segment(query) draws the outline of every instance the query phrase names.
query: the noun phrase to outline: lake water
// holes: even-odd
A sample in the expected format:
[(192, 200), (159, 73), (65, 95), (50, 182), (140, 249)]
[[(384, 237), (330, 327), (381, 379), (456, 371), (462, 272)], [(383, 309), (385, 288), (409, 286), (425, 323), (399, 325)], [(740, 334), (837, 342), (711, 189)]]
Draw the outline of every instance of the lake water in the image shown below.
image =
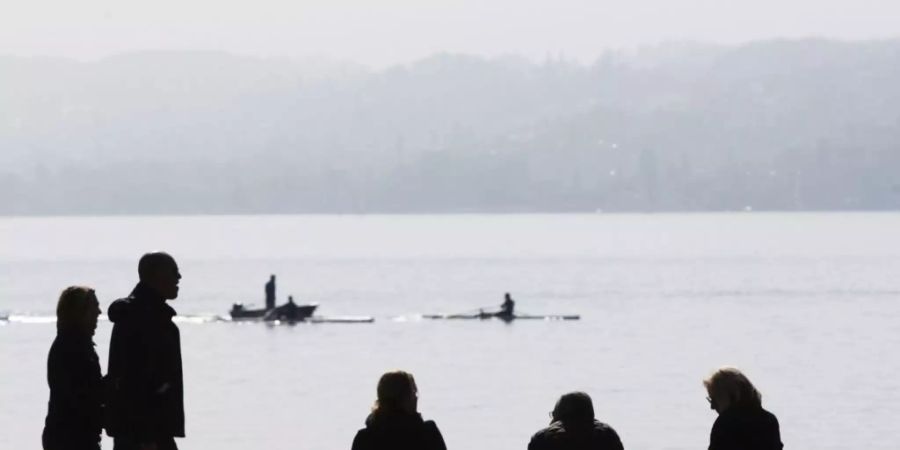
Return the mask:
[[(128, 294), (136, 279), (136, 259), (148, 249), (167, 249), (178, 259), (184, 278), (174, 308), (191, 319), (182, 322), (188, 437), (180, 442), (181, 449), (348, 449), (372, 402), (377, 378), (386, 369), (412, 370), (420, 387), (420, 410), (439, 424), (450, 449), (523, 450), (531, 434), (545, 424), (556, 397), (569, 390), (585, 390), (593, 396), (598, 417), (616, 427), (628, 449), (705, 449), (715, 413), (709, 410), (700, 380), (723, 363), (742, 367), (764, 394), (764, 405), (779, 417), (786, 446), (793, 449), (895, 449), (900, 438), (896, 423), (900, 412), (900, 254), (900, 214), (755, 214), (139, 217), (0, 219), (0, 308), (14, 318), (0, 327), (0, 449), (38, 449), (48, 393), (45, 378), (46, 354), (56, 330), (44, 317), (52, 316), (60, 289), (73, 283), (95, 286), (104, 308), (114, 299)], [(262, 303), (263, 285), (270, 273), (278, 274), (278, 300), (291, 293), (297, 301), (319, 302), (321, 316), (372, 315), (376, 323), (272, 326), (202, 320), (226, 312), (233, 301)], [(511, 292), (521, 312), (582, 314), (579, 322), (424, 321), (416, 314), (466, 311), (499, 304), (505, 291)], [(94, 340), (105, 369), (110, 326), (103, 321)]]

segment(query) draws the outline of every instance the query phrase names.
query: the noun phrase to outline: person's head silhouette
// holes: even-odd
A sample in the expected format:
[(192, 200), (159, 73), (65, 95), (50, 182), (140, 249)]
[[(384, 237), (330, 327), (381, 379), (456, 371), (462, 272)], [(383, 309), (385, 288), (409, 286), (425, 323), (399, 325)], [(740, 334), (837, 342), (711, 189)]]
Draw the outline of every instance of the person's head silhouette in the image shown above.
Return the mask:
[(750, 381), (739, 369), (732, 367), (722, 367), (716, 371), (703, 382), (708, 394), (707, 398), (710, 404), (710, 408), (715, 410), (720, 414), (732, 407), (762, 408), (761, 394)]
[(151, 252), (142, 256), (138, 265), (138, 270), (140, 282), (154, 290), (165, 299), (169, 300), (177, 298), (179, 290), (179, 283), (181, 276), (179, 269), (175, 260), (172, 256), (164, 252)]
[(377, 384), (377, 399), (373, 408), (373, 414), (399, 412), (413, 414), (417, 412), (417, 387), (413, 375), (404, 371), (399, 370), (384, 373)]
[(98, 317), (100, 313), (99, 303), (93, 289), (82, 286), (71, 286), (62, 291), (57, 306), (57, 330), (61, 332), (71, 332), (86, 335), (93, 335), (96, 329)]
[(552, 421), (560, 421), (567, 425), (588, 425), (593, 423), (595, 416), (592, 401), (589, 395), (583, 392), (571, 392), (561, 396), (557, 402), (551, 414)]

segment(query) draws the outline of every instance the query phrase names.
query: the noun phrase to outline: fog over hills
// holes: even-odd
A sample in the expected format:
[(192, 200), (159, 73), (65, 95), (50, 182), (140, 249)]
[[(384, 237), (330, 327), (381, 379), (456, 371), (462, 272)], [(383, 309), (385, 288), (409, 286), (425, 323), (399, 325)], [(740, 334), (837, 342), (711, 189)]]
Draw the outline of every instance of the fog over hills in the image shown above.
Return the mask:
[(254, 213), (347, 212), (437, 212), (789, 210), (900, 210), (900, 41), (852, 42), (804, 40), (762, 42), (730, 47), (675, 43), (628, 53), (608, 53), (589, 66), (552, 58), (537, 63), (514, 57), (491, 59), (445, 54), (376, 72), (353, 64), (254, 58), (214, 52), (140, 52), (87, 63), (67, 60), (0, 57), (0, 214)]

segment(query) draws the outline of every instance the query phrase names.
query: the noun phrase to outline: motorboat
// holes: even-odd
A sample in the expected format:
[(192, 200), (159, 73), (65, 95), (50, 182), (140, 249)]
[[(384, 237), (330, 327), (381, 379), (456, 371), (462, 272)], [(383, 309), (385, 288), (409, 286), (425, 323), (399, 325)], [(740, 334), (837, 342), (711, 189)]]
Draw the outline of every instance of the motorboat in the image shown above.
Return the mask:
[(230, 312), (231, 320), (243, 320), (262, 319), (265, 315), (268, 309), (262, 308), (258, 309), (248, 308), (242, 303), (234, 303)]
[(298, 305), (289, 298), (289, 302), (285, 304), (272, 309), (266, 312), (263, 316), (263, 320), (268, 321), (295, 322), (304, 321), (312, 317), (313, 314), (318, 306), (316, 303)]
[(230, 311), (232, 321), (249, 320), (280, 321), (293, 322), (303, 321), (309, 319), (314, 313), (318, 305), (317, 303), (303, 304), (296, 304), (290, 296), (288, 302), (280, 306), (269, 308), (250, 308), (241, 303), (235, 303)]

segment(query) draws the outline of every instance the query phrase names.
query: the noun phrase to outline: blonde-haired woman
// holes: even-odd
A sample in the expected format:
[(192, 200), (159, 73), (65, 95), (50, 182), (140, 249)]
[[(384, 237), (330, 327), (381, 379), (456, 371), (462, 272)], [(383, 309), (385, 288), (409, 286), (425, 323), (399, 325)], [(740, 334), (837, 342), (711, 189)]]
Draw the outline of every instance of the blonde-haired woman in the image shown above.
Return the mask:
[(779, 423), (774, 415), (762, 407), (761, 395), (747, 377), (737, 368), (723, 366), (702, 382), (707, 389), (709, 406), (719, 414), (711, 430), (709, 450), (781, 450), (783, 446), (780, 437)]
[(384, 373), (377, 384), (377, 399), (365, 423), (366, 427), (358, 431), (352, 444), (352, 450), (447, 450), (442, 436), (434, 421), (424, 421), (417, 410), (417, 387), (412, 374), (400, 370)]
[(73, 286), (65, 289), (61, 294), (57, 304), (57, 335), (49, 351), (47, 371), (50, 396), (42, 441), (44, 450), (99, 450), (100, 438), (102, 419), (102, 381), (98, 357), (94, 349), (93, 337), (100, 311), (98, 301), (93, 289), (81, 286)]

